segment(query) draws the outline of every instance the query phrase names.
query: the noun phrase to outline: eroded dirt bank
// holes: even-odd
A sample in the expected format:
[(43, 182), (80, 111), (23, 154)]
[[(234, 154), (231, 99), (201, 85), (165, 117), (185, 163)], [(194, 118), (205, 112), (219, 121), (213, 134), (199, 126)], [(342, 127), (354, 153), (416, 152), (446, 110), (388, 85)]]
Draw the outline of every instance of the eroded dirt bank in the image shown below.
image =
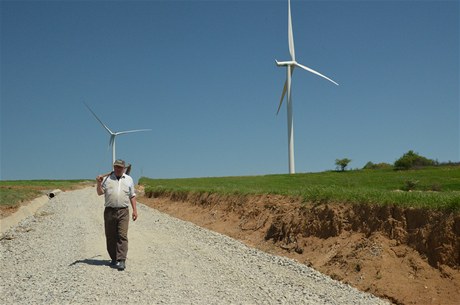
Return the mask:
[(431, 211), (388, 206), (384, 207), (361, 205), (328, 204), (314, 205), (302, 204), (300, 200), (273, 195), (253, 196), (222, 196), (211, 194), (152, 194), (140, 199), (143, 203), (179, 218), (230, 236), (265, 251), (293, 258), (337, 279), (363, 290), (388, 299), (397, 304), (456, 304), (460, 297), (460, 213)]

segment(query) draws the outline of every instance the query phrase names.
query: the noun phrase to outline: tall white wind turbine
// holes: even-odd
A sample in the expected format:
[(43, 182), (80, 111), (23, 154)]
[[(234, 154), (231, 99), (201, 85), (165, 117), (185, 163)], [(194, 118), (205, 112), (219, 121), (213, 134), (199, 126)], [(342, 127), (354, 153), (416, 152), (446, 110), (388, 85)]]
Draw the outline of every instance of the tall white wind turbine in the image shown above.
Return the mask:
[(337, 85), (338, 83), (318, 72), (312, 69), (298, 63), (295, 58), (295, 53), (293, 33), (292, 25), (291, 12), (290, 0), (288, 0), (288, 38), (289, 50), (291, 57), (291, 61), (277, 62), (279, 61), (275, 60), (277, 66), (287, 66), (287, 75), (282, 94), (277, 113), (278, 114), (287, 91), (287, 112), (288, 134), (288, 141), (289, 163), (289, 173), (291, 174), (295, 173), (294, 150), (294, 135), (292, 106), (291, 87), (291, 78), (295, 67), (301, 68), (319, 76)]
[(112, 148), (112, 164), (115, 162), (116, 158), (116, 136), (129, 133), (140, 132), (147, 131), (151, 131), (151, 129), (141, 129), (125, 131), (113, 132), (101, 121), (89, 106), (85, 103), (85, 105), (88, 109), (99, 122), (107, 131), (110, 134), (109, 147), (111, 146)]

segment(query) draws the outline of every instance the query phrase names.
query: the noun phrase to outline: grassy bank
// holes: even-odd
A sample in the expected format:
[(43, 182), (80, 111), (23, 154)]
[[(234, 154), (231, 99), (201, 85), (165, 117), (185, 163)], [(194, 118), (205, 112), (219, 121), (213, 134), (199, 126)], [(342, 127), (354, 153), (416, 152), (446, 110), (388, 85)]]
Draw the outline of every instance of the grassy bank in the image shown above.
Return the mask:
[(14, 181), (0, 181), (0, 207), (13, 207), (25, 201), (28, 201), (42, 195), (44, 191), (57, 189), (68, 190), (76, 188), (87, 180), (16, 180)]
[(395, 171), (391, 169), (379, 170), (367, 170), (338, 172), (332, 171), (326, 172), (289, 175), (277, 175), (234, 177), (171, 179), (158, 179), (140, 178), (139, 183), (146, 186), (146, 192), (154, 192), (158, 194), (168, 192), (184, 192), (230, 194), (275, 194), (300, 197), (306, 202), (319, 203), (342, 203), (389, 204), (440, 209), (449, 209), (460, 210), (460, 166), (436, 167), (405, 171)]

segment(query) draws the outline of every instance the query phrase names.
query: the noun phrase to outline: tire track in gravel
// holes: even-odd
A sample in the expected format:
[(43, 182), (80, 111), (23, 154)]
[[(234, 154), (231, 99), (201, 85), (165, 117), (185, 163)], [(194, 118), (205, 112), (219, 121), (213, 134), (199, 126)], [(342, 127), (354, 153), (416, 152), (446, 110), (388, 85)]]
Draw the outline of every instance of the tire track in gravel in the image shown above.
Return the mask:
[(139, 203), (139, 219), (135, 222), (130, 221), (127, 269), (122, 272), (110, 268), (105, 246), (103, 222), (103, 197), (98, 197), (94, 187), (80, 190), (62, 193), (52, 199), (33, 217), (29, 217), (7, 232), (0, 242), (1, 304), (207, 304), (387, 304), (384, 301), (333, 280), (303, 265), (288, 259), (271, 255), (250, 248), (235, 240), (171, 217)]

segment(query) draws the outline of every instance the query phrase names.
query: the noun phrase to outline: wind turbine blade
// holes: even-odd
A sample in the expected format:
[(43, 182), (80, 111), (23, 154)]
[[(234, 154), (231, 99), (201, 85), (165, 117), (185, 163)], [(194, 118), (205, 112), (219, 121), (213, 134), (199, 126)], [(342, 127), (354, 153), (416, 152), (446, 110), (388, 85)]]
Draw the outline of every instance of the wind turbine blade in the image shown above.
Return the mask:
[(119, 135), (129, 133), (140, 132), (147, 131), (151, 131), (151, 129), (137, 129), (139, 130), (134, 130), (124, 131), (116, 132), (115, 135)]
[(85, 105), (88, 109), (93, 115), (100, 123), (112, 136), (113, 132), (97, 117), (97, 116), (92, 110), (86, 103), (84, 103)]
[(290, 0), (288, 0), (288, 36), (289, 50), (291, 57), (292, 61), (295, 61), (295, 55), (294, 40), (293, 35), (292, 20), (291, 15)]
[[(282, 94), (279, 105), (278, 109), (276, 114), (278, 115), (279, 112), (287, 90), (287, 79), (284, 84), (284, 86)], [(293, 75), (294, 69), (294, 65), (291, 69), (291, 76)]]
[(280, 110), (285, 96), (287, 89), (287, 79), (284, 84), (284, 86), (280, 101), (278, 109), (276, 113), (277, 116)]
[(315, 74), (333, 83), (338, 86), (339, 84), (334, 81), (331, 79), (316, 71), (312, 69), (302, 65), (298, 63), (295, 63), (295, 65), (314, 74)]
[(111, 147), (113, 147), (113, 145), (115, 138), (115, 134), (112, 134), (109, 140), (109, 144), (108, 149)]

